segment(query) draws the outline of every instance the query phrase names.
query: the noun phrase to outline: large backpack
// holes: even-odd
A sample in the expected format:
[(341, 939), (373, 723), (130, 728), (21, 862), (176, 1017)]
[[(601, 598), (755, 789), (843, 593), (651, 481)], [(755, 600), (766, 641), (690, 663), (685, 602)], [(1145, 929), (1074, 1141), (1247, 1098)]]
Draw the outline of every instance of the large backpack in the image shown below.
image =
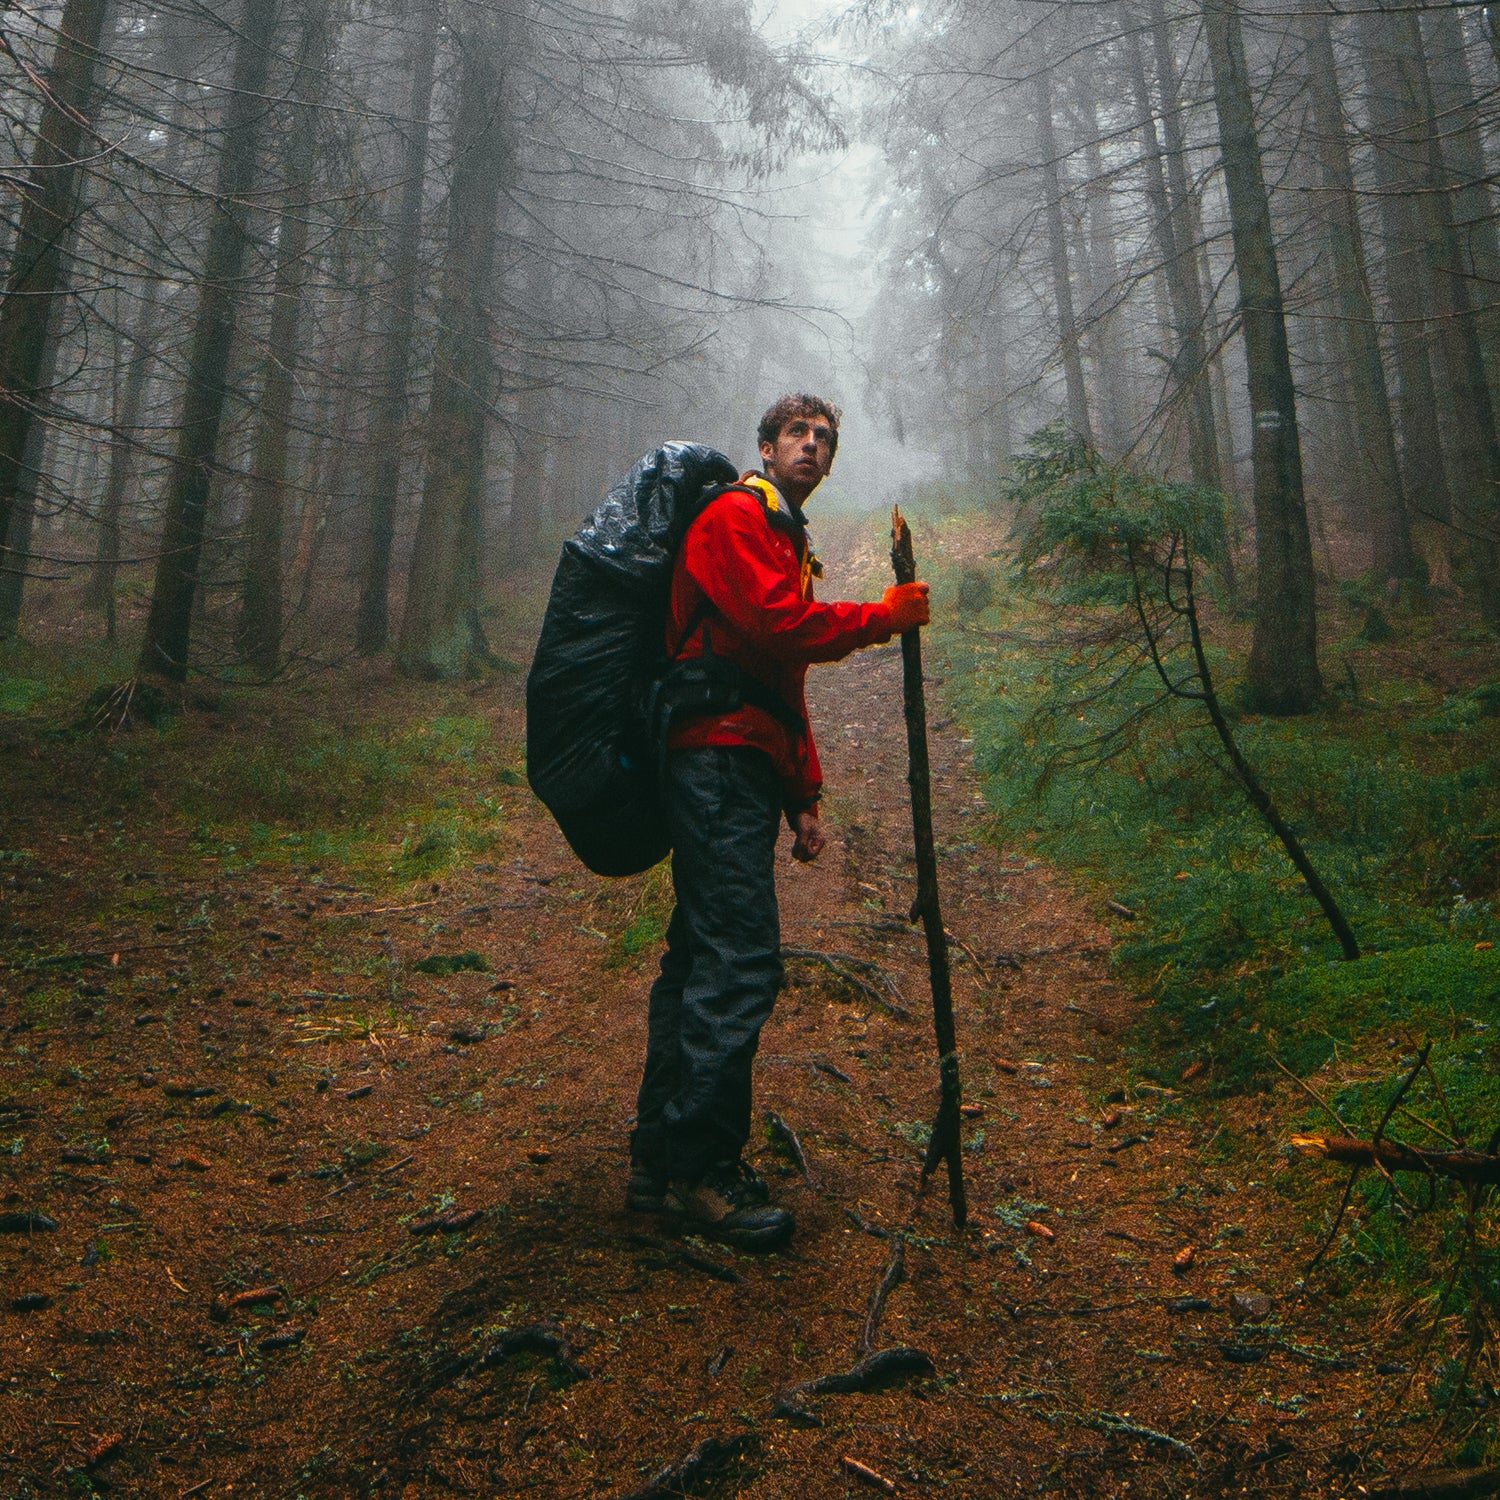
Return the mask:
[(661, 804), (666, 734), (676, 714), (729, 711), (751, 701), (784, 719), (790, 711), (767, 688), (712, 652), (673, 665), (667, 662), (665, 636), (673, 561), (688, 528), (709, 501), (737, 483), (739, 474), (726, 456), (704, 445), (671, 442), (640, 459), (563, 547), (527, 684), (527, 771), (531, 787), (550, 810), (577, 856), (595, 873), (613, 876), (636, 874), (660, 861), (672, 846)]

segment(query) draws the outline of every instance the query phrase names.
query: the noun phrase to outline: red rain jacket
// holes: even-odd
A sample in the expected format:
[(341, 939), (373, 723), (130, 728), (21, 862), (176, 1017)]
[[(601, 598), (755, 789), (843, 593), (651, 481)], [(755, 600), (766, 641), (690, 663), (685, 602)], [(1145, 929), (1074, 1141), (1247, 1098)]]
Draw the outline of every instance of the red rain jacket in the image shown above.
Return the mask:
[(821, 792), (821, 769), (807, 714), (803, 683), (809, 663), (838, 661), (859, 648), (888, 641), (894, 636), (889, 608), (880, 603), (816, 602), (811, 579), (822, 570), (810, 552), (801, 515), (763, 475), (752, 474), (710, 502), (689, 528), (674, 564), (667, 627), (668, 656), (688, 659), (701, 654), (706, 632), (714, 650), (772, 689), (803, 722), (800, 733), (764, 709), (748, 704), (733, 712), (685, 719), (672, 729), (669, 748), (746, 745), (767, 751), (784, 783), (787, 819), (815, 804)]

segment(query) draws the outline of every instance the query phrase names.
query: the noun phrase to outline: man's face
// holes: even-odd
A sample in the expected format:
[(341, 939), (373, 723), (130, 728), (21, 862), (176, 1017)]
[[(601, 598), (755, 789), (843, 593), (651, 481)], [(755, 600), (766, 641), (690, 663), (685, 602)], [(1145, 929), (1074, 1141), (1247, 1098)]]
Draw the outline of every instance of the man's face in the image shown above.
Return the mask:
[(833, 459), (833, 429), (827, 418), (819, 414), (798, 415), (787, 420), (774, 442), (761, 442), (760, 455), (765, 473), (789, 499), (800, 505), (830, 471)]

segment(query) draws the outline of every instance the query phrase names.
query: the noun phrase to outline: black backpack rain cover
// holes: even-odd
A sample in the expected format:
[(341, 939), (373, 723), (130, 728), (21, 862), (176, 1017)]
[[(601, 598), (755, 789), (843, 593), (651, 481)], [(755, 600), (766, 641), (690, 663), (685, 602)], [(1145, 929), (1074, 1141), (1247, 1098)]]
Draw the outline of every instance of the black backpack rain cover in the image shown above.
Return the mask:
[(728, 457), (705, 445), (671, 442), (642, 458), (564, 545), (527, 682), (527, 766), (530, 785), (555, 818), (576, 855), (595, 873), (613, 876), (635, 874), (659, 862), (671, 848), (657, 792), (657, 763), (641, 711), (645, 690), (665, 665), (664, 635), (673, 560), (686, 530), (713, 492), (739, 479)]

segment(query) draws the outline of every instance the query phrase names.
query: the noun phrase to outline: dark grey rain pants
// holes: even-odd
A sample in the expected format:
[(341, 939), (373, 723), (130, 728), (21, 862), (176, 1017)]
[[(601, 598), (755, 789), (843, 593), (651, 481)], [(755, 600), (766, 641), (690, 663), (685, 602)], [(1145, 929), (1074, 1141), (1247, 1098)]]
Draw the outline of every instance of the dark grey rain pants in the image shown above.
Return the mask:
[(749, 747), (710, 747), (671, 752), (668, 763), (669, 825), (673, 840), (672, 872), (676, 898), (659, 975), (650, 992), (647, 1053), (632, 1142), (632, 1155), (673, 1177), (694, 1180), (713, 1162), (738, 1159), (749, 1137), (751, 1112), (751, 1071), (761, 1029), (770, 1014), (783, 977), (774, 872), (783, 790), (768, 754)]

